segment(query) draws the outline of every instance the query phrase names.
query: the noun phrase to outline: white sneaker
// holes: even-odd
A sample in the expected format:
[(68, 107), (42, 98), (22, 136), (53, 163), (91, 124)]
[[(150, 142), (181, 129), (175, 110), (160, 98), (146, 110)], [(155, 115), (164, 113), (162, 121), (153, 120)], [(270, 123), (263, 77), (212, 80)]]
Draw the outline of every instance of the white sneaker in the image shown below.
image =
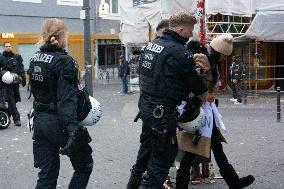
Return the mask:
[(233, 98), (231, 98), (230, 101), (237, 102), (237, 99)]
[(236, 101), (233, 103), (239, 105), (243, 103)]

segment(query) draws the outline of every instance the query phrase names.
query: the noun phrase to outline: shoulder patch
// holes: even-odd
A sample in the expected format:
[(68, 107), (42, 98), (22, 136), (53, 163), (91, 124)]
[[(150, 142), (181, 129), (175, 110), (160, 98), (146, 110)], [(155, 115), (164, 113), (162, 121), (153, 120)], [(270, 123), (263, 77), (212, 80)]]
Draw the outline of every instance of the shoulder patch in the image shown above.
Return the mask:
[(72, 60), (72, 62), (75, 68), (78, 69), (79, 69), (78, 63), (74, 60)]
[(159, 54), (163, 51), (165, 47), (162, 46), (151, 42), (148, 42), (150, 43), (146, 46), (146, 50), (153, 51), (151, 52), (159, 53)]
[(186, 50), (184, 54), (185, 54), (186, 58), (191, 59), (193, 59), (193, 56), (191, 51), (187, 50)]

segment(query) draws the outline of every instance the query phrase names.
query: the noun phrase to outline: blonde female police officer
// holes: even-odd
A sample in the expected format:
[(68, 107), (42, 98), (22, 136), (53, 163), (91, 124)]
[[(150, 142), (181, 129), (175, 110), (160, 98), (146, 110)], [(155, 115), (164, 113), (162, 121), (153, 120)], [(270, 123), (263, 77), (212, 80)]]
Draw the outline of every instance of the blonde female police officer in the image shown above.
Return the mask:
[(41, 32), (42, 38), (40, 42), (41, 46), (40, 49), (31, 59), (29, 70), (31, 87), (32, 92), (35, 99), (34, 104), (34, 125), (33, 144), (34, 166), (40, 169), (36, 187), (38, 189), (56, 188), (60, 165), (59, 154), (66, 155), (69, 157), (75, 171), (68, 188), (76, 188), (81, 189), (86, 188), (93, 167), (92, 150), (88, 143), (92, 140), (80, 141), (79, 134), (89, 136), (86, 129), (78, 126), (77, 113), (77, 73), (78, 75), (77, 65), (73, 58), (68, 55), (64, 48), (67, 43), (67, 29), (65, 25), (61, 20), (55, 18), (45, 20), (42, 25)]

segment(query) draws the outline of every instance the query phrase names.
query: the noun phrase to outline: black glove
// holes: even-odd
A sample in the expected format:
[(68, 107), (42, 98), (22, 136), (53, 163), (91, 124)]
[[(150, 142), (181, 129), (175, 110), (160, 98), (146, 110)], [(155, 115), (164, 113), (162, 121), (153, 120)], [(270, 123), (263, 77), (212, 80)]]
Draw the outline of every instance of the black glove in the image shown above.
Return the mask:
[(69, 155), (76, 151), (76, 130), (74, 131), (69, 133), (69, 135), (66, 145), (62, 148), (60, 148), (59, 153), (63, 155)]
[(26, 85), (26, 79), (23, 79), (22, 82), (22, 87), (25, 87)]

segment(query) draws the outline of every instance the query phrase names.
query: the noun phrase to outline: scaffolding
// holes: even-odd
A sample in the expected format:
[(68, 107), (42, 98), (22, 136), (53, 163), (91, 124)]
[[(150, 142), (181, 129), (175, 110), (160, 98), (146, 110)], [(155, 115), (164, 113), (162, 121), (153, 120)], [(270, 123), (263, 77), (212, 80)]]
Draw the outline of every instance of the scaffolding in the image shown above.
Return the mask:
[(212, 40), (215, 36), (225, 33), (229, 33), (235, 37), (238, 37), (244, 35), (251, 23), (251, 17), (244, 16), (240, 16), (224, 15), (219, 14), (215, 15), (205, 15), (205, 29), (206, 33), (205, 34), (207, 42)]

